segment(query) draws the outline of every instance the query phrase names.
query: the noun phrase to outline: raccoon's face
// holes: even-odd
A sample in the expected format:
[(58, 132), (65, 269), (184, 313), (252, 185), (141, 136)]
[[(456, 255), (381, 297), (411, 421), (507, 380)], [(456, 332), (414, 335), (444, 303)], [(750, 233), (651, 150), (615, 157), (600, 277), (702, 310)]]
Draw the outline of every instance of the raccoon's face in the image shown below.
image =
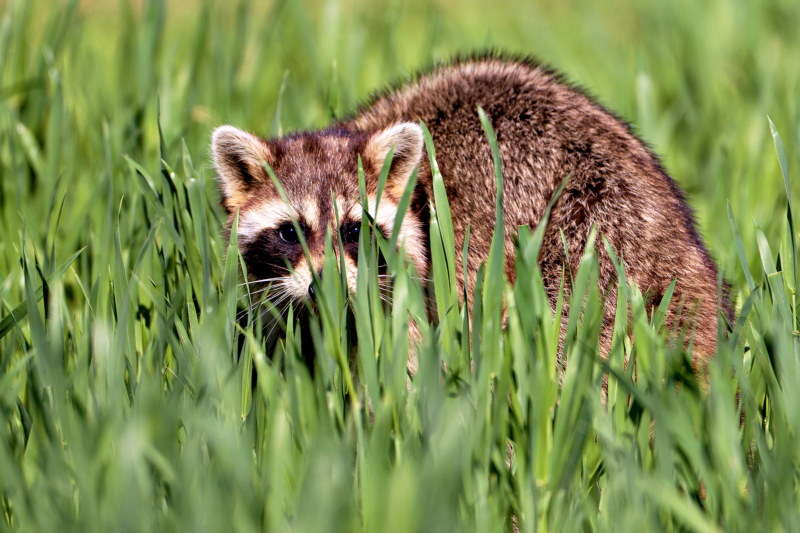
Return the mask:
[[(370, 212), (385, 236), (390, 237), (394, 226), (399, 201), (414, 169), (420, 162), (423, 154), (423, 139), (420, 127), (412, 123), (401, 123), (384, 130), (372, 133), (358, 133), (342, 130), (303, 133), (268, 141), (230, 126), (219, 127), (213, 132), (212, 149), (224, 206), (228, 214), (227, 229), (231, 227), (235, 214), (239, 212), (238, 239), (239, 247), (247, 267), (249, 283), (272, 283), (270, 295), (276, 307), (314, 297), (312, 270), (321, 275), (327, 230), (331, 232), (337, 261), (343, 255), (349, 289), (355, 291), (356, 283), (358, 242), (362, 215), (358, 184), (358, 156), (361, 155)], [(397, 246), (404, 244), (408, 255), (424, 279), (427, 270), (424, 231), (418, 214), (407, 213), (400, 227)], [(375, 214), (378, 176), (386, 157), (394, 145), (395, 149), (388, 180)], [(289, 202), (284, 202), (264, 167), (264, 162), (273, 169)], [(310, 258), (305, 257), (299, 236), (292, 222), (292, 216), (296, 219), (307, 243)], [(338, 247), (337, 231), (341, 231), (343, 250)]]

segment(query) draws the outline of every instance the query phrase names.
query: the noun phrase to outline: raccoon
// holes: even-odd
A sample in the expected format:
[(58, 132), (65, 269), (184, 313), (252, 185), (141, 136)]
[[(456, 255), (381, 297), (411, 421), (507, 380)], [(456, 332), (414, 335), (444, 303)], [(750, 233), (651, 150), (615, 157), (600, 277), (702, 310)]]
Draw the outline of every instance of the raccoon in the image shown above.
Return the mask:
[[(438, 65), (376, 95), (351, 116), (325, 129), (266, 140), (227, 125), (213, 132), (212, 151), (229, 227), (236, 210), (240, 211), (239, 243), (251, 281), (270, 280), (281, 288), (276, 304), (313, 298), (312, 270), (321, 270), (326, 229), (341, 230), (349, 289), (355, 290), (358, 234), (362, 215), (359, 200), (357, 159), (362, 158), (370, 209), (374, 209), (379, 172), (391, 147), (395, 148), (385, 191), (374, 219), (384, 234), (390, 236), (401, 196), (415, 167), (419, 176), (398, 237), (423, 280), (429, 271), (429, 204), (433, 203), (432, 171), (425, 152), (420, 121), (429, 128), (452, 212), (456, 250), (462, 250), (468, 225), (470, 234), (466, 277), (458, 271), (459, 295), (466, 283), (469, 312), (478, 268), (487, 259), (494, 230), (496, 188), (491, 151), (476, 110), (482, 106), (495, 131), (503, 166), (506, 274), (513, 284), (516, 228), (523, 225), (536, 228), (558, 186), (569, 177), (549, 216), (538, 261), (548, 295), (555, 308), (563, 271), (576, 273), (591, 229), (595, 226), (625, 261), (627, 278), (649, 296), (648, 308), (658, 304), (673, 279), (678, 278), (666, 319), (667, 325), (689, 323), (694, 327), (693, 347), (696, 367), (716, 352), (718, 317), (733, 318), (725, 290), (718, 291), (718, 270), (699, 238), (692, 213), (682, 193), (644, 142), (637, 138), (630, 127), (550, 69), (532, 59), (490, 52), (461, 57)], [(616, 302), (616, 271), (606, 251), (598, 244), (600, 288), (606, 293), (604, 322), (599, 340), (602, 355), (610, 350)], [(260, 162), (271, 165), (291, 204), (285, 205)], [(309, 246), (310, 264), (304, 254), (290, 216), (295, 216)], [(409, 373), (414, 374), (416, 359), (409, 357)], [(294, 275), (290, 275), (285, 262), (292, 264)]]

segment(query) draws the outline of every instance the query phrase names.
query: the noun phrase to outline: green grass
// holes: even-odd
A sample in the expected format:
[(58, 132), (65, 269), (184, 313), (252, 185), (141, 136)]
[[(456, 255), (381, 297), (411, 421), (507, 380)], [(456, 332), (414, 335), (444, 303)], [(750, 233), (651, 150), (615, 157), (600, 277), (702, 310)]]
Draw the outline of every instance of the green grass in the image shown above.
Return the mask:
[[(796, 234), (789, 207), (800, 201), (793, 179), (800, 164), (799, 4), (793, 2), (615, 0), (611, 2), (390, 2), (384, 5), (348, 1), (192, 3), (0, 1), (0, 356), (0, 528), (18, 531), (509, 531), (513, 515), (522, 531), (620, 530), (752, 531), (797, 529), (800, 464), (800, 337), (796, 334)], [(585, 254), (572, 293), (584, 302), (582, 317), (570, 315), (565, 347), (569, 362), (562, 384), (555, 380), (558, 330), (535, 263), (542, 232), (521, 232), (515, 286), (502, 279), (503, 246), (495, 246), (476, 288), (474, 313), (468, 317), (452, 280), (463, 264), (462, 250), (454, 250), (443, 190), (437, 189), (432, 276), (436, 281), (436, 324), (423, 322), (425, 302), (400, 253), (391, 258), (394, 306), (384, 311), (373, 275), (377, 249), (392, 244), (362, 231), (358, 291), (350, 318), (334, 263), (327, 261), (319, 315), (306, 335), (291, 322), (276, 353), (266, 353), (256, 315), (240, 330), (232, 319), (248, 297), (238, 282), (235, 236), (226, 243), (207, 150), (211, 127), (227, 122), (266, 135), (326, 125), (386, 82), (453, 52), (490, 46), (540, 55), (629, 121), (654, 146), (695, 207), (702, 235), (733, 287), (739, 318), (700, 381), (691, 372), (690, 356), (663, 343), (659, 312), (647, 317), (639, 291), (622, 284), (613, 348), (605, 362), (596, 349), (601, 313), (594, 253)], [(425, 334), (419, 373), (407, 389), (405, 370), (408, 316), (416, 316)], [(345, 362), (353, 327), (359, 336), (357, 378)], [(314, 339), (315, 368), (304, 366), (299, 352)], [(607, 405), (600, 404), (603, 375), (609, 375)], [(624, 359), (636, 356), (637, 380)], [(500, 327), (504, 301), (508, 310), (508, 328)], [(510, 469), (506, 466), (507, 442), (514, 444)], [(737, 397), (747, 413), (741, 425)]]

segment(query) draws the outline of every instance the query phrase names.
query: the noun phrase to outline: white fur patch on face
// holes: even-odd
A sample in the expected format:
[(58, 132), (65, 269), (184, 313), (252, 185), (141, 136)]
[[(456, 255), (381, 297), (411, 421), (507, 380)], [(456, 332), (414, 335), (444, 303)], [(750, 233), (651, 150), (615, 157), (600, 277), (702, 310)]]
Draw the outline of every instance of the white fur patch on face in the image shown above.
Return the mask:
[(240, 214), (238, 233), (239, 239), (245, 242), (249, 242), (255, 239), (258, 234), (266, 229), (273, 229), (291, 219), (291, 215), (297, 216), (293, 209), (292, 210), (284, 203), (280, 199), (265, 201), (249, 208)]
[(333, 201), (335, 204), (331, 215), (331, 219), (335, 221), (337, 220), (337, 213), (340, 221), (344, 218), (345, 214), (353, 209), (347, 210), (345, 208), (346, 203), (345, 200), (338, 196), (334, 196)]
[(274, 229), (285, 223), (290, 222), (292, 217), (301, 219), (313, 230), (318, 228), (320, 214), (318, 204), (310, 199), (297, 206), (287, 206), (281, 199), (275, 199), (262, 202), (249, 208), (240, 214), (238, 234), (240, 239), (244, 242), (250, 242), (261, 232), (267, 229)]
[(304, 298), (308, 296), (308, 289), (313, 279), (311, 273), (308, 262), (303, 255), (294, 267), (293, 273), (291, 275), (292, 282), (289, 289), (294, 297), (298, 299)]
[(310, 228), (315, 230), (319, 228), (320, 212), (319, 207), (317, 202), (310, 199), (304, 202), (300, 208), (304, 221)]

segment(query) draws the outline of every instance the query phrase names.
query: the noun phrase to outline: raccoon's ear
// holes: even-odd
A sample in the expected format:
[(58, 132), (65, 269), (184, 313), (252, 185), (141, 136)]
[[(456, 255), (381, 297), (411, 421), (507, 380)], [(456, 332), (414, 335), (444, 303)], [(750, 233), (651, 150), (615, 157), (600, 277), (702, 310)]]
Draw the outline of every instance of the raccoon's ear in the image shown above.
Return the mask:
[(215, 168), (218, 175), (225, 208), (231, 213), (248, 199), (254, 188), (261, 184), (270, 183), (269, 178), (261, 162), (274, 163), (274, 158), (267, 144), (256, 136), (228, 125), (216, 128), (212, 135), (212, 150)]
[(397, 124), (375, 133), (368, 141), (364, 153), (365, 159), (369, 161), (375, 171), (380, 171), (389, 152), (394, 145), (395, 148), (392, 163), (386, 186), (387, 192), (399, 198), (403, 193), (414, 168), (420, 163), (423, 153), (423, 135), (419, 124), (407, 122)]

